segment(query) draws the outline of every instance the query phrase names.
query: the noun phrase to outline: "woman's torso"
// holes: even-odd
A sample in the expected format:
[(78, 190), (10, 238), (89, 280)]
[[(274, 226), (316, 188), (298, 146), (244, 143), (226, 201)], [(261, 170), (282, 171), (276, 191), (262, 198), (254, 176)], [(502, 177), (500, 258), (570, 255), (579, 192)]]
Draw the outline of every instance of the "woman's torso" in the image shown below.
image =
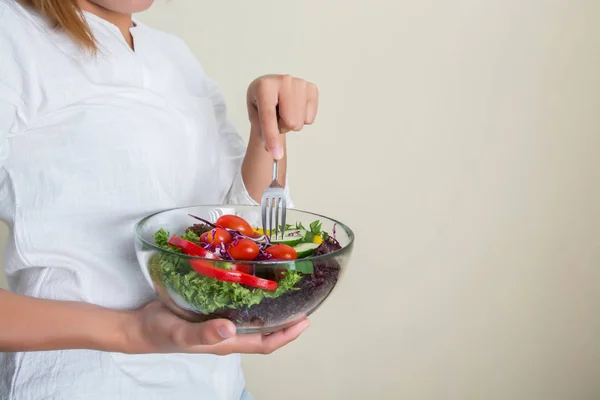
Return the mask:
[[(51, 29), (39, 17), (30, 15), (10, 0), (0, 0), (0, 35), (11, 35), (11, 57), (0, 60), (0, 75), (5, 63), (16, 63), (21, 72), (23, 108), (18, 112), (18, 126), (8, 138), (8, 156), (0, 168), (0, 218), (9, 224), (11, 232), (5, 255), (5, 267), (12, 289), (25, 294), (45, 298), (84, 301), (112, 308), (135, 308), (152, 298), (153, 292), (138, 268), (132, 241), (132, 227), (142, 216), (167, 208), (193, 204), (221, 203), (232, 176), (219, 174), (223, 160), (219, 149), (218, 130), (208, 81), (183, 44), (177, 39), (141, 25), (133, 29), (135, 52), (130, 49), (116, 27), (89, 14), (85, 14), (102, 48), (96, 59), (85, 55), (62, 34)], [(10, 386), (16, 399), (165, 398), (166, 393), (177, 398), (214, 399), (236, 398), (243, 386), (238, 357), (190, 356), (132, 356), (84, 351), (4, 354), (6, 375), (0, 381), (0, 394)]]

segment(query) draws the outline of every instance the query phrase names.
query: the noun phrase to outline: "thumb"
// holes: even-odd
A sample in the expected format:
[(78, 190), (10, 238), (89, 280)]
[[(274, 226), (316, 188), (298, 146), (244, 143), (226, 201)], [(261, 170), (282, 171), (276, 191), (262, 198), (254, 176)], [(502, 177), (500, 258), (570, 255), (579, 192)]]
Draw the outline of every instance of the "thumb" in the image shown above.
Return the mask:
[(202, 345), (215, 345), (236, 335), (236, 327), (231, 321), (223, 319), (216, 319), (200, 323), (192, 323), (186, 322), (181, 326), (176, 334), (182, 346), (187, 347)]

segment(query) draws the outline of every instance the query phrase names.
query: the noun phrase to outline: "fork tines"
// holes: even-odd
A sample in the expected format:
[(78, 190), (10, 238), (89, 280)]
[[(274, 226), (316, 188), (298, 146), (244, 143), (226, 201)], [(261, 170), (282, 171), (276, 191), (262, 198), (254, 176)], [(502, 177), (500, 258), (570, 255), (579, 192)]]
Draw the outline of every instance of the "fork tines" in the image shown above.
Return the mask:
[(267, 235), (273, 240), (273, 233), (276, 240), (281, 232), (281, 239), (284, 235), (286, 226), (286, 198), (284, 188), (277, 182), (278, 174), (278, 164), (276, 159), (273, 164), (273, 180), (270, 186), (264, 190), (261, 202), (261, 207), (263, 231), (265, 235)]
[(286, 221), (286, 200), (285, 196), (280, 196), (272, 191), (270, 194), (264, 193), (261, 204), (263, 232), (267, 235), (272, 239), (283, 238), (285, 233)]

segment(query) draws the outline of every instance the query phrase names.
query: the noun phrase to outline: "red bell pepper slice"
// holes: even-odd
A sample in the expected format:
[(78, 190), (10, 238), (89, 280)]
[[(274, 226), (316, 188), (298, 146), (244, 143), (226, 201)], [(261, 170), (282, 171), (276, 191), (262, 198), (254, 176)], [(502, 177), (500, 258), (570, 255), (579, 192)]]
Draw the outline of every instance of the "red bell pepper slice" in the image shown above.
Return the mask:
[(169, 238), (170, 239), (166, 242), (170, 245), (178, 248), (182, 250), (187, 255), (218, 260), (221, 260), (221, 258), (215, 254), (199, 246), (192, 242), (174, 235)]
[[(277, 287), (277, 282), (255, 277), (256, 276), (250, 275), (251, 265), (241, 264), (231, 264), (232, 270), (224, 270), (213, 266), (210, 262), (195, 259), (190, 261), (191, 266), (197, 272), (202, 275), (224, 281), (238, 283), (267, 290), (275, 290)], [(216, 260), (222, 260), (222, 258), (211, 252), (192, 242), (174, 235), (169, 238), (167, 243), (182, 250), (187, 255)], [(198, 270), (195, 266), (193, 265), (198, 265)], [(199, 272), (203, 271), (207, 273)]]
[(190, 262), (191, 267), (199, 274), (204, 276), (222, 281), (242, 284), (243, 285), (259, 288), (269, 291), (273, 291), (277, 289), (278, 284), (274, 281), (264, 279), (238, 271), (220, 269), (214, 266), (208, 261), (193, 259)]
[[(222, 260), (222, 258), (211, 252), (192, 242), (177, 236), (171, 236), (167, 242), (170, 245), (178, 248), (182, 250), (186, 255), (202, 257), (203, 258), (218, 260)], [(251, 265), (241, 264), (231, 264), (232, 271), (233, 270), (239, 271), (250, 274), (251, 270)]]

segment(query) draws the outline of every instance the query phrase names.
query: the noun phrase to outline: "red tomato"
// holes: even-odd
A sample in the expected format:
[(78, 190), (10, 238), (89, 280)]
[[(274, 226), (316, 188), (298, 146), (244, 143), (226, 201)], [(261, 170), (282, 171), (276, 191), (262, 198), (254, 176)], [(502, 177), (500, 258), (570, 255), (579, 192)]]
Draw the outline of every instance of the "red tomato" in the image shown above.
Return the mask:
[(208, 232), (204, 232), (200, 237), (200, 242), (202, 243), (206, 243), (208, 244), (209, 242), (207, 236), (208, 236)]
[(216, 221), (216, 225), (225, 228), (235, 230), (248, 237), (253, 237), (254, 233), (252, 228), (249, 223), (242, 218), (238, 216), (232, 215), (223, 215)]
[(253, 241), (251, 239), (243, 238), (232, 244), (228, 247), (228, 251), (231, 256), (234, 260), (250, 261), (254, 260), (257, 256), (259, 252), (259, 248), (257, 244)]
[(278, 244), (269, 247), (265, 251), (266, 253), (271, 255), (271, 259), (276, 260), (295, 260), (298, 258), (297, 253), (291, 246), (283, 244)]
[(232, 235), (223, 228), (215, 228), (205, 233), (208, 235), (206, 236), (207, 242), (215, 246), (220, 246), (222, 243), (226, 245), (232, 241)]

